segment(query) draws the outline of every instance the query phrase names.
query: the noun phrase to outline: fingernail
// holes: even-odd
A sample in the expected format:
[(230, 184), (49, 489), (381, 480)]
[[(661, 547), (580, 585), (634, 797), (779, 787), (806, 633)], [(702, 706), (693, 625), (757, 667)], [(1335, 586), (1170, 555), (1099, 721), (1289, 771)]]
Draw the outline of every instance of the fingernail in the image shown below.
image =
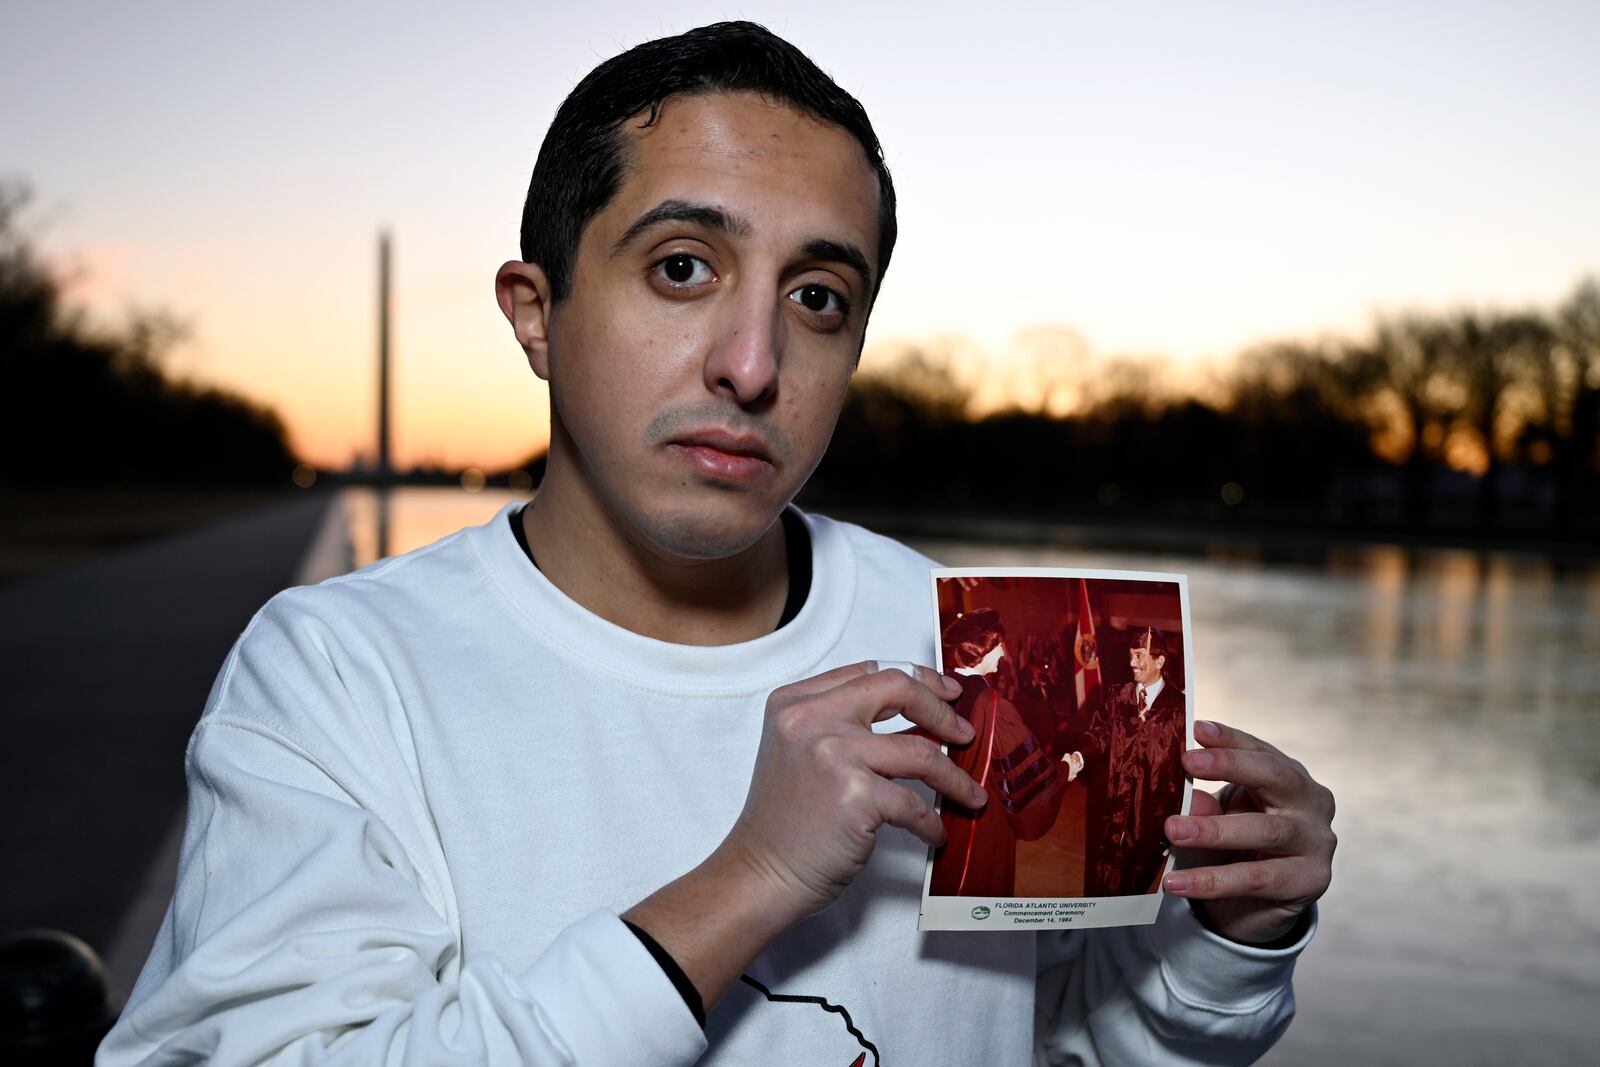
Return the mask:
[(975, 729), (970, 721), (964, 718), (958, 718), (958, 726), (957, 731), (959, 736), (965, 741), (970, 741), (975, 735)]
[(1176, 843), (1188, 841), (1196, 837), (1196, 826), (1190, 818), (1177, 818), (1171, 825), (1168, 835), (1169, 841)]
[(982, 787), (974, 783), (971, 793), (972, 801), (968, 806), (971, 808), (980, 808), (986, 804), (988, 796), (987, 791)]
[(1191, 881), (1188, 875), (1181, 872), (1172, 872), (1166, 876), (1164, 883), (1165, 889), (1169, 892), (1181, 894), (1189, 891), (1191, 887)]
[(1201, 750), (1190, 750), (1187, 754), (1187, 762), (1190, 769), (1196, 772), (1202, 772), (1210, 770), (1215, 762), (1214, 756), (1209, 752)]
[(941, 675), (941, 680), (945, 691), (953, 696), (961, 692), (961, 685), (953, 678), (946, 675)]
[(1196, 720), (1194, 727), (1195, 737), (1207, 740), (1216, 740), (1219, 736), (1219, 730), (1215, 723), (1205, 720)]

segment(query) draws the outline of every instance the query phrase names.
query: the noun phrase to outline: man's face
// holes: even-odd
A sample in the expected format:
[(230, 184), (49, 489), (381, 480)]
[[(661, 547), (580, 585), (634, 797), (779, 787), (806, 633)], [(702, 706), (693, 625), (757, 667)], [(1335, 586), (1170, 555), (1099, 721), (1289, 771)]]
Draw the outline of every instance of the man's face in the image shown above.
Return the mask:
[(1142, 685), (1150, 685), (1160, 678), (1165, 661), (1165, 656), (1152, 656), (1148, 648), (1141, 645), (1130, 649), (1129, 662), (1135, 681)]
[(571, 439), (573, 475), (619, 527), (669, 555), (690, 559), (725, 558), (754, 545), (813, 471), (831, 436), (862, 341), (877, 263), (878, 185), (862, 149), (849, 133), (750, 93), (668, 98), (652, 127), (623, 124), (631, 146), (619, 193), (584, 229), (569, 297), (550, 312), (548, 362), (553, 418)]

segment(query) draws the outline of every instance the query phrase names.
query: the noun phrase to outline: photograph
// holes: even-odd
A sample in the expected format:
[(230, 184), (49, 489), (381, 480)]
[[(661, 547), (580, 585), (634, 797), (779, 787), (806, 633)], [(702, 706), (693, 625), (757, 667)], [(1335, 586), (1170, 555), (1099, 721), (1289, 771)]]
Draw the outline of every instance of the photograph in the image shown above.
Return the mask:
[(958, 569), (932, 572), (939, 670), (962, 687), (955, 709), (975, 728), (972, 742), (948, 748), (953, 760), (988, 793), (979, 811), (946, 800), (940, 807), (947, 843), (929, 852), (922, 929), (1125, 925), (1153, 922), (1160, 904), (1160, 884), (1173, 859), (1162, 829), (1167, 816), (1189, 813), (1189, 786), (1180, 759), (1192, 736), (1186, 585), (1182, 575), (1052, 569)]

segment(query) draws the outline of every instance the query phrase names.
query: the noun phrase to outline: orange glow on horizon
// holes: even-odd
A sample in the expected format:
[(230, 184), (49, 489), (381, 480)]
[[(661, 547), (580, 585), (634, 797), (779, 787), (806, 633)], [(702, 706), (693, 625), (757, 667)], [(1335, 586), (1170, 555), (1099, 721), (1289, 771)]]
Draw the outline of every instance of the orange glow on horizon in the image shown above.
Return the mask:
[[(407, 409), (396, 413), (392, 451), (393, 461), (398, 470), (424, 466), (455, 470), (473, 467), (493, 473), (523, 462), (548, 447), (548, 422), (542, 410), (537, 416), (505, 411), (497, 404), (482, 411)], [(290, 442), (299, 457), (321, 470), (340, 470), (364, 460), (370, 463), (377, 451), (373, 417), (364, 413), (345, 422), (311, 420), (288, 423)]]
[[(1265, 339), (1361, 335), (1375, 314), (1416, 308), (1554, 306), (1577, 279), (1600, 270), (1593, 62), (1594, 4), (1451, 6), (1175, 5), (1158, 19), (1117, 5), (1012, 5), (989, 21), (1017, 32), (979, 33), (962, 5), (923, 5), (912, 19), (894, 5), (822, 4), (813, 18), (761, 0), (738, 13), (774, 27), (859, 97), (882, 138), (897, 189), (900, 239), (873, 314), (869, 344), (957, 337), (984, 360), (957, 367), (973, 415), (1010, 408), (1064, 415), (1090, 402), (1114, 358), (1150, 354), (1171, 362), (1143, 376), (1154, 388), (1193, 393), (1204, 366)], [(231, 389), (278, 412), (303, 459), (334, 470), (375, 452), (376, 237), (393, 233), (394, 462), (503, 470), (547, 441), (546, 391), (528, 370), (492, 295), (495, 268), (518, 255), (523, 202), (544, 129), (570, 90), (604, 58), (659, 35), (729, 15), (721, 4), (680, 5), (666, 22), (655, 4), (511, 6), (496, 16), (391, 19), (374, 35), (371, 18), (346, 11), (311, 33), (243, 7), (200, 18), (178, 5), (8, 5), (1, 21), (13, 46), (0, 80), (24, 106), (0, 109), (6, 178), (33, 183), (28, 239), (63, 268), (68, 300), (115, 324), (128, 306), (164, 311), (193, 328), (166, 366), (171, 373)], [(1493, 92), (1481, 93), (1484, 69), (1497, 71)]]
[(1476, 433), (1465, 430), (1453, 430), (1447, 436), (1444, 443), (1443, 456), (1448, 466), (1453, 470), (1470, 474), (1480, 478), (1489, 468), (1489, 453)]

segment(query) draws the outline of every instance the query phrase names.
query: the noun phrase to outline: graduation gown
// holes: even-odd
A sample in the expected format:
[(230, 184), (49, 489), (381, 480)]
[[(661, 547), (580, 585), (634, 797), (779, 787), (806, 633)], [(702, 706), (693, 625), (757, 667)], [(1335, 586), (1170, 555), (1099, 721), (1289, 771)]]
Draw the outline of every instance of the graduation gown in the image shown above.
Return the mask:
[(1112, 896), (1147, 892), (1165, 862), (1164, 820), (1181, 809), (1184, 780), (1180, 759), (1185, 739), (1185, 702), (1183, 692), (1168, 678), (1141, 723), (1138, 712), (1138, 684), (1131, 683), (1112, 689), (1093, 715), (1078, 741), (1088, 787), (1085, 875), (1085, 896)]
[(1048, 831), (1057, 817), (1065, 784), (1065, 772), (1040, 743), (1013, 703), (1000, 695), (982, 676), (952, 675), (964, 688), (955, 710), (974, 725), (975, 739), (965, 746), (949, 748), (952, 760), (988, 791), (988, 802), (978, 813), (945, 799), (941, 814), (949, 838), (935, 858), (929, 893), (936, 895), (1002, 897), (1014, 894), (1016, 840), (1036, 840)]

